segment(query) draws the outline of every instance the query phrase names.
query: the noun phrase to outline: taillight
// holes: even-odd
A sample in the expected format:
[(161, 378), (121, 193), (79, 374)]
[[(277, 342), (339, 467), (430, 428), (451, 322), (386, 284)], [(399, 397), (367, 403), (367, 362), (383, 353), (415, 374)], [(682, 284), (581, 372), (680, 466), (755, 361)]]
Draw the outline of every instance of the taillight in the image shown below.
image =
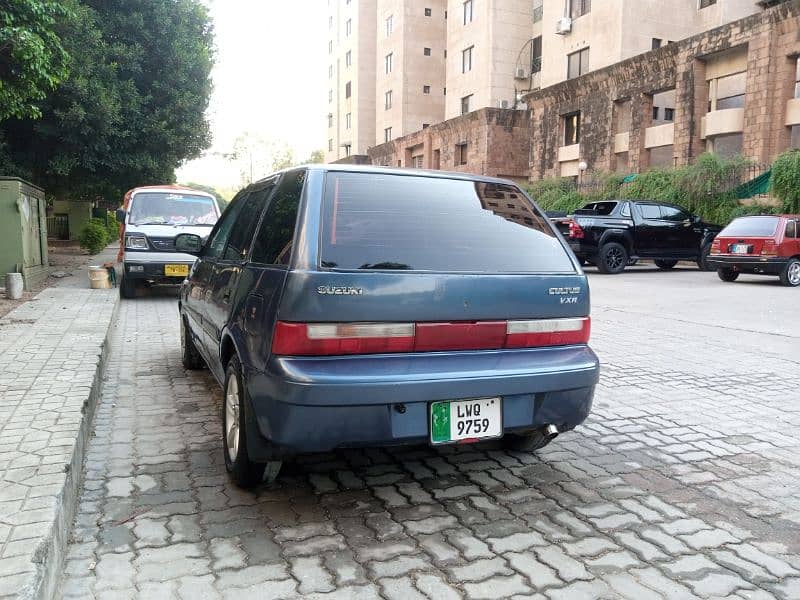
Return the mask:
[(719, 254), (721, 250), (721, 244), (719, 240), (718, 239), (714, 239), (711, 245), (710, 252), (715, 254)]
[(311, 356), (390, 353), (436, 351), (523, 348), (583, 344), (588, 343), (590, 335), (590, 317), (580, 318), (510, 321), (447, 322), (419, 323), (331, 323), (317, 324), (278, 322), (273, 336), (272, 353), (276, 355), (295, 356)]
[(569, 221), (569, 237), (575, 239), (584, 239), (584, 231), (578, 223), (574, 221)]
[(762, 246), (761, 255), (772, 256), (777, 256), (777, 248), (774, 240), (765, 240)]

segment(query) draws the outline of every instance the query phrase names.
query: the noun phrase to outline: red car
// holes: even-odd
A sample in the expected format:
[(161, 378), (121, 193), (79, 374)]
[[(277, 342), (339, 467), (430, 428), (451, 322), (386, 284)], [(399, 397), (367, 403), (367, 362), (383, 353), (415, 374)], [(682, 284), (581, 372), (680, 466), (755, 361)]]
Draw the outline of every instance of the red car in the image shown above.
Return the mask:
[(800, 286), (800, 215), (766, 215), (741, 217), (734, 220), (718, 234), (712, 244), (708, 262), (710, 268), (715, 268), (723, 281), (735, 281), (741, 273), (757, 274), (778, 276), (782, 285), (794, 287)]

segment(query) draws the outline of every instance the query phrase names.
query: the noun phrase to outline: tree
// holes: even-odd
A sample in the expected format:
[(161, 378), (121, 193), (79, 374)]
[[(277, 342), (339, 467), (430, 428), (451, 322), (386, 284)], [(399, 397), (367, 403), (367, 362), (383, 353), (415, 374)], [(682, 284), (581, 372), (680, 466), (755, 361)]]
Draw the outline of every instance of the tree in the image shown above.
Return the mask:
[(73, 14), (70, 3), (57, 0), (6, 0), (0, 8), (0, 121), (13, 117), (20, 118), (38, 118), (42, 112), (35, 102), (44, 99), (47, 93), (56, 87), (68, 74), (69, 57), (62, 45), (55, 25), (60, 21), (71, 21)]
[(189, 182), (181, 185), (194, 189), (206, 192), (212, 194), (215, 198), (220, 211), (224, 210), (228, 203), (224, 196), (213, 186), (193, 182)]
[(299, 164), (321, 164), (325, 162), (325, 152), (320, 149), (313, 151), (307, 159)]
[(211, 90), (210, 73), (213, 61), (213, 36), (206, 8), (197, 0), (172, 0), (163, 3), (146, 0), (84, 0), (75, 6), (76, 19), (57, 25), (65, 50), (73, 56), (70, 77), (41, 103), (41, 120), (11, 119), (0, 125), (0, 166), (7, 172), (30, 178), (58, 197), (81, 198), (118, 198), (129, 188), (139, 185), (173, 182), (175, 169), (184, 161), (198, 156), (209, 143), (209, 131), (205, 114)]
[(247, 185), (281, 169), (295, 165), (294, 153), (285, 141), (278, 141), (269, 139), (259, 134), (247, 131), (239, 135), (234, 144), (233, 152), (226, 156), (239, 169), (242, 186)]
[(780, 155), (773, 164), (771, 190), (776, 197), (781, 200), (783, 210), (788, 213), (800, 213), (800, 150), (790, 150)]

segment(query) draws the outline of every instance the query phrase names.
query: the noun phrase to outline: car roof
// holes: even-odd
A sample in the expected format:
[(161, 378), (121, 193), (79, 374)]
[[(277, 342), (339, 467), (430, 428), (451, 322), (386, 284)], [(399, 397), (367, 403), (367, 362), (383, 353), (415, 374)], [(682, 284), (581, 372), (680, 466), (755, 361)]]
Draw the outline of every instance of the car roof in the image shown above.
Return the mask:
[[(466, 181), (477, 181), (518, 186), (511, 180), (472, 173), (406, 168), (388, 167), (372, 165), (326, 164), (308, 164), (284, 169), (276, 173), (287, 172), (302, 169), (327, 172), (362, 173), (427, 177), (441, 179), (452, 179)], [(266, 180), (276, 174), (274, 173), (254, 183)]]
[(735, 218), (737, 219), (752, 218), (781, 218), (796, 219), (800, 219), (800, 214), (794, 214), (783, 213), (779, 214), (766, 214), (744, 215)]
[(128, 191), (125, 195), (129, 197), (136, 193), (144, 191), (153, 192), (163, 192), (168, 193), (173, 192), (189, 192), (194, 194), (207, 196), (214, 199), (214, 196), (208, 192), (201, 190), (184, 186), (172, 185), (157, 185), (155, 186), (143, 186), (134, 188)]

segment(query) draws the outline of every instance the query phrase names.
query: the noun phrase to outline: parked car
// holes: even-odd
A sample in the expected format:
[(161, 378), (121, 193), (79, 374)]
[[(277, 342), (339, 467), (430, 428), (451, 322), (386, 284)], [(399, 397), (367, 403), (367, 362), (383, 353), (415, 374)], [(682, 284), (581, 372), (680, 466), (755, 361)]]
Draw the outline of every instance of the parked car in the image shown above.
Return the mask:
[(122, 263), (122, 276), (120, 284), (120, 295), (124, 298), (132, 298), (136, 296), (140, 287), (145, 284), (180, 284), (187, 276), (195, 257), (175, 250), (175, 237), (180, 233), (190, 232), (206, 238), (221, 214), (214, 195), (186, 187), (166, 185), (141, 187), (130, 190), (124, 197), (123, 208), (117, 210), (116, 216), (121, 225), (120, 246), (118, 261)]
[(190, 369), (207, 365), (224, 389), (223, 443), (226, 465), (237, 483), (246, 487), (275, 477), (285, 456), (344, 447), (464, 443), (496, 438), (515, 449), (535, 450), (584, 421), (589, 413), (600, 366), (590, 347), (589, 291), (586, 277), (552, 226), (519, 187), (505, 180), (435, 172), (329, 165), (286, 170), (248, 187), (234, 198), (204, 246), (196, 234), (178, 234), (176, 249), (199, 256), (179, 294), (183, 365)]
[(643, 259), (654, 260), (659, 269), (670, 270), (681, 260), (696, 262), (701, 270), (708, 270), (707, 259), (714, 236), (721, 230), (720, 226), (704, 223), (700, 217), (692, 214), (680, 206), (652, 201), (610, 200), (590, 203), (578, 210), (571, 217), (554, 219), (555, 224), (568, 241), (570, 246), (581, 262), (595, 264), (601, 273), (614, 274), (622, 272), (626, 267)]
[(785, 215), (750, 216), (737, 218), (718, 234), (712, 245), (709, 263), (716, 270), (721, 280), (729, 282), (734, 281), (743, 273), (778, 276), (782, 285), (794, 287), (800, 286), (800, 215)]

